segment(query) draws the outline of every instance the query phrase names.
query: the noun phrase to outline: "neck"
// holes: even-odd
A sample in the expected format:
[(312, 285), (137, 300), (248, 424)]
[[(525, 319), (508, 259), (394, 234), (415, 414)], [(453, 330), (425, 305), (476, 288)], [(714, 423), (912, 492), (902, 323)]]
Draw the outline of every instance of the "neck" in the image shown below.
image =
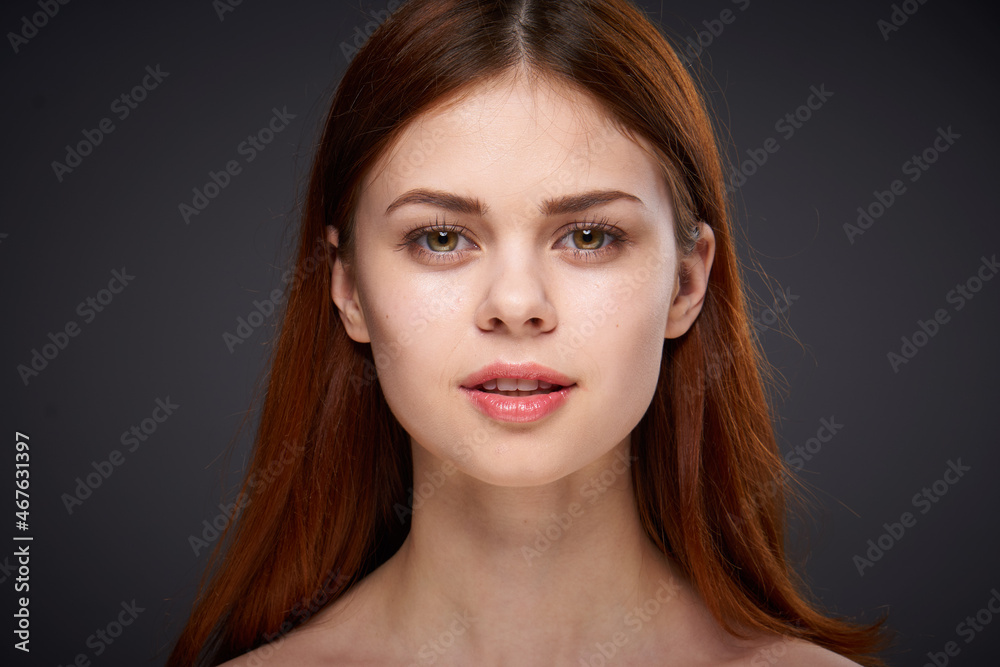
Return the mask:
[(541, 664), (591, 665), (590, 656), (599, 652), (623, 654), (639, 648), (654, 621), (659, 628), (680, 606), (671, 603), (685, 585), (669, 562), (647, 538), (638, 515), (631, 480), (628, 438), (595, 463), (554, 483), (538, 487), (514, 488), (486, 485), (451, 468), (414, 445), (415, 500), (410, 534), (397, 554), (386, 565), (384, 574), (392, 597), (385, 611), (395, 636), (410, 637), (425, 657), (436, 654), (444, 663), (469, 661), (475, 664), (526, 664), (525, 655)]

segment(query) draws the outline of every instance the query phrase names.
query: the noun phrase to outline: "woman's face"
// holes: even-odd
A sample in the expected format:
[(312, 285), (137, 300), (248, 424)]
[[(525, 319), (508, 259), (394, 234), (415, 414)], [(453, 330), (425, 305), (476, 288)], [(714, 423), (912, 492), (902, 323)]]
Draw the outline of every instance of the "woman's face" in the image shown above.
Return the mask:
[[(530, 85), (519, 79), (501, 85), (481, 86), (462, 101), (424, 114), (410, 126), (364, 182), (357, 217), (354, 264), (346, 272), (338, 260), (332, 291), (348, 333), (355, 341), (371, 343), (381, 388), (392, 411), (422, 452), (457, 466), (458, 470), (487, 483), (503, 486), (536, 486), (562, 478), (612, 455), (617, 445), (623, 445), (653, 399), (665, 337), (681, 336), (697, 315), (705, 285), (687, 288), (679, 282), (670, 196), (655, 160), (607, 122), (595, 104), (562, 86)], [(521, 378), (521, 391), (498, 393), (516, 383)], [(707, 272), (712, 258), (693, 260)], [(524, 395), (541, 381), (533, 396)]]

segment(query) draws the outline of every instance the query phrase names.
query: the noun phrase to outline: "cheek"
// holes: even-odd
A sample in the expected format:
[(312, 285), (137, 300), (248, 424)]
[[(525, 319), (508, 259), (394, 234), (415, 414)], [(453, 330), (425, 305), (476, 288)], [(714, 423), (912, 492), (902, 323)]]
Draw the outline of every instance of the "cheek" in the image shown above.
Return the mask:
[[(382, 273), (381, 278), (367, 283), (376, 287), (361, 296), (371, 340), (372, 351), (383, 391), (390, 406), (399, 418), (402, 410), (413, 407), (443, 383), (448, 384), (456, 373), (455, 351), (464, 334), (462, 305), (466, 300), (451, 281), (442, 278), (401, 276), (396, 279), (387, 279), (388, 273)], [(421, 405), (421, 411), (429, 407)]]
[(637, 264), (622, 272), (593, 283), (588, 290), (580, 290), (580, 284), (567, 286), (572, 297), (561, 321), (567, 328), (560, 351), (561, 363), (586, 374), (591, 385), (590, 390), (611, 396), (615, 401), (641, 407), (641, 416), (652, 397), (658, 380), (671, 294), (671, 265), (651, 259), (644, 264)]

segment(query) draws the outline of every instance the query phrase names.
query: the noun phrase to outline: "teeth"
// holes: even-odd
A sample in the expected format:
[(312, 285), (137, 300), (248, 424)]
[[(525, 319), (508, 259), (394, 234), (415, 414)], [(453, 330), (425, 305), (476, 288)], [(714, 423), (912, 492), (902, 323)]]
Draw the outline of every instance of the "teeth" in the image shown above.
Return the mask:
[[(488, 390), (495, 388), (501, 391), (534, 391), (539, 389), (539, 382), (536, 380), (513, 378), (497, 378), (496, 381), (492, 380), (488, 383), (484, 383), (484, 388)], [(489, 383), (494, 383), (496, 387), (490, 387)]]
[(499, 395), (511, 397), (525, 397), (548, 393), (542, 390), (535, 390), (531, 391), (500, 391), (490, 392)]
[(563, 388), (552, 383), (532, 379), (514, 378), (495, 378), (483, 382), (478, 388), (483, 391), (498, 393), (503, 393), (504, 395), (517, 396), (531, 395), (539, 393), (547, 393), (555, 388)]

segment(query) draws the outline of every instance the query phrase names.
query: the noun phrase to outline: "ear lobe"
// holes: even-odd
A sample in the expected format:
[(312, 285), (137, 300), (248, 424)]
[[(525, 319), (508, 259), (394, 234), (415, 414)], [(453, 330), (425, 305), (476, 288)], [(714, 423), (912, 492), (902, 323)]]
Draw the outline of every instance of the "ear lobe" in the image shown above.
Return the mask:
[[(332, 299), (336, 306), (347, 333), (355, 341), (361, 343), (367, 343), (371, 342), (357, 287), (352, 273), (343, 263), (339, 253), (336, 253), (332, 276), (331, 293)], [(332, 225), (327, 225), (327, 241), (336, 248), (338, 247), (338, 232)]]
[(679, 274), (675, 282), (674, 297), (669, 310), (665, 338), (671, 339), (680, 337), (690, 329), (700, 313), (703, 305), (715, 252), (715, 240), (713, 231), (707, 223), (699, 221), (699, 238), (693, 252), (688, 256), (680, 259)]

